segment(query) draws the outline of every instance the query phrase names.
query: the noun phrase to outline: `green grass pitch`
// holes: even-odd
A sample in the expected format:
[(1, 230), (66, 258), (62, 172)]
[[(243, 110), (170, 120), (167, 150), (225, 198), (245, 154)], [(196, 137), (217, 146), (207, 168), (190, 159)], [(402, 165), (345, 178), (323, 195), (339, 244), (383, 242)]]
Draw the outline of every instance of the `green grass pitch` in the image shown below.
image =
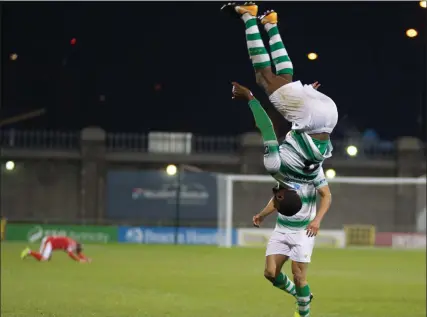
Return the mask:
[[(143, 245), (86, 245), (86, 254), (94, 259), (92, 264), (75, 263), (62, 252), (55, 252), (51, 262), (39, 263), (31, 258), (22, 261), (19, 256), (24, 244), (3, 243), (1, 253), (1, 317), (34, 317), (38, 316), (53, 317), (167, 317), (266, 317), (293, 316), (294, 302), (290, 296), (274, 288), (263, 278), (264, 250), (245, 248), (223, 249), (214, 247)], [(419, 317), (426, 316), (426, 253), (418, 251), (398, 251), (383, 249), (317, 249), (314, 253), (309, 273), (309, 282), (315, 297), (312, 306), (312, 317)], [(289, 274), (289, 265), (284, 269)]]

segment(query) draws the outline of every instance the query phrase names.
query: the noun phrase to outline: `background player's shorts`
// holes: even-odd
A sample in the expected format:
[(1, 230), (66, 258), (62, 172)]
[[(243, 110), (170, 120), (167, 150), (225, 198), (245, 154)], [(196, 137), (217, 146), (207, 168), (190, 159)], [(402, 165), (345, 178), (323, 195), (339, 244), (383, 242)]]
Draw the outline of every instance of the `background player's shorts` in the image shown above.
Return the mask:
[(43, 260), (48, 260), (50, 257), (52, 253), (52, 245), (50, 241), (47, 241), (47, 237), (44, 237), (41, 243), (40, 250), (39, 254), (40, 252), (41, 256), (42, 254)]
[(267, 245), (266, 256), (278, 254), (283, 255), (289, 256), (290, 259), (297, 262), (310, 263), (315, 241), (315, 237), (308, 237), (306, 230), (299, 231), (290, 233), (282, 233), (275, 231), (273, 232)]
[(322, 132), (331, 133), (336, 125), (338, 120), (338, 112), (335, 102), (328, 96), (316, 90), (310, 85), (303, 85), (299, 80), (282, 86), (270, 95), (269, 99), (276, 109), (284, 116), (286, 120), (293, 123), (293, 129), (314, 133), (318, 133)]

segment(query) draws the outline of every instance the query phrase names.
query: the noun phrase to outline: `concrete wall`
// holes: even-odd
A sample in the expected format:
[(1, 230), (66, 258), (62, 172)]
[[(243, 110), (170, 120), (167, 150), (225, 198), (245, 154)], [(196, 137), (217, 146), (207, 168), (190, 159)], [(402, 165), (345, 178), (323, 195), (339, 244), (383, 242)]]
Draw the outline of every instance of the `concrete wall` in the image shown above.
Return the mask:
[[(103, 130), (96, 128), (89, 128), (82, 131), (79, 148), (63, 150), (55, 149), (38, 149), (27, 147), (6, 146), (0, 149), (3, 160), (11, 159), (16, 162), (16, 170), (7, 172), (2, 165), (0, 184), (1, 188), (1, 198), (0, 205), (2, 214), (10, 219), (35, 220), (91, 222), (108, 222), (104, 215), (105, 209), (106, 174), (110, 170), (118, 170), (163, 169), (169, 163), (181, 163), (194, 165), (207, 171), (227, 173), (258, 174), (265, 174), (262, 163), (262, 145), (258, 135), (251, 133), (242, 137), (239, 152), (222, 154), (200, 153), (188, 155), (172, 154), (154, 154), (145, 152), (125, 151), (109, 151), (106, 147), (106, 135)], [(408, 228), (413, 225), (415, 218), (415, 202), (420, 201), (418, 191), (412, 186), (354, 186), (333, 184), (332, 188), (334, 197), (334, 202), (331, 212), (324, 225), (330, 228), (340, 228), (344, 223), (376, 224), (383, 230), (400, 227)], [(341, 156), (333, 157), (325, 163), (325, 168), (334, 168), (340, 176), (392, 176), (415, 177), (425, 174), (425, 157), (418, 140), (410, 138), (402, 138), (398, 143), (398, 154), (394, 160), (374, 160), (361, 157), (354, 159), (346, 159)], [(234, 196), (235, 206), (235, 223), (248, 225), (253, 214), (263, 207), (270, 194), (271, 186), (267, 184), (243, 184), (236, 184)]]
[(3, 169), (0, 180), (1, 192), (0, 208), (3, 216), (13, 219), (54, 219), (60, 221), (65, 221), (79, 218), (80, 206), (80, 166), (79, 162), (63, 160), (34, 160), (29, 159), (25, 160), (21, 160), (16, 165), (15, 170), (8, 172)]

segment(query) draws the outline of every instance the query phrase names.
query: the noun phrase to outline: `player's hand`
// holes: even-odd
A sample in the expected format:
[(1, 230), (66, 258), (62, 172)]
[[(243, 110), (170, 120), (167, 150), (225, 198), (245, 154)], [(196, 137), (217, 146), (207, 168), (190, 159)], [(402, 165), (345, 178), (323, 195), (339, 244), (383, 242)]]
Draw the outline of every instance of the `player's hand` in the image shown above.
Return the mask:
[(91, 263), (92, 261), (92, 260), (88, 258), (86, 259), (80, 259), (79, 262), (82, 263)]
[(310, 222), (310, 223), (307, 227), (307, 233), (308, 237), (312, 237), (316, 236), (319, 230), (320, 226), (320, 221), (316, 219), (315, 219)]
[(259, 228), (260, 226), (260, 225), (264, 219), (264, 217), (259, 214), (258, 214), (253, 217), (253, 223), (254, 227), (255, 227)]
[(233, 88), (232, 87), (232, 92), (233, 96), (232, 99), (241, 99), (248, 100), (254, 99), (253, 95), (249, 89), (241, 85), (236, 82), (232, 82)]
[(313, 88), (317, 90), (321, 85), (318, 81), (317, 81), (313, 83), (312, 86)]

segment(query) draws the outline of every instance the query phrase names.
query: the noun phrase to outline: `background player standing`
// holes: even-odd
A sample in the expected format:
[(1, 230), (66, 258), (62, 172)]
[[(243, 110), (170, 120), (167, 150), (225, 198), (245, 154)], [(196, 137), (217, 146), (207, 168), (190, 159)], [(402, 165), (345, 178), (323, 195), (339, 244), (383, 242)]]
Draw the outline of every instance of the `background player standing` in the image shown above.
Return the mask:
[(50, 260), (53, 251), (57, 250), (61, 250), (66, 252), (72, 259), (79, 262), (90, 263), (91, 259), (87, 258), (82, 252), (83, 248), (81, 244), (72, 239), (68, 237), (62, 236), (45, 236), (42, 241), (39, 252), (33, 251), (28, 248), (24, 249), (21, 254), (22, 260), (28, 256), (32, 256), (39, 261), (46, 261)]
[[(262, 212), (252, 218), (254, 225), (259, 226), (265, 217), (277, 210), (279, 213), (274, 231), (268, 243), (266, 253), (266, 262), (264, 276), (276, 287), (296, 297), (298, 306), (295, 316), (309, 317), (310, 311), (310, 303), (312, 299), (311, 291), (306, 278), (308, 266), (310, 262), (316, 236), (323, 218), (331, 205), (331, 193), (323, 172), (322, 161), (318, 163), (309, 163), (313, 166), (307, 166), (307, 148), (293, 142), (289, 135), (296, 132), (292, 130), (287, 136), (280, 148), (270, 119), (258, 101), (248, 89), (234, 82), (233, 87), (233, 98), (244, 99), (248, 101), (257, 126), (263, 138), (265, 147), (264, 158), (264, 165), (269, 172), (278, 182), (278, 186), (274, 191), (274, 195)], [(292, 260), (293, 283), (281, 270), (288, 259)], [(318, 192), (320, 199), (318, 212), (316, 212), (316, 198)], [(319, 150), (314, 148), (310, 155), (319, 154)]]

